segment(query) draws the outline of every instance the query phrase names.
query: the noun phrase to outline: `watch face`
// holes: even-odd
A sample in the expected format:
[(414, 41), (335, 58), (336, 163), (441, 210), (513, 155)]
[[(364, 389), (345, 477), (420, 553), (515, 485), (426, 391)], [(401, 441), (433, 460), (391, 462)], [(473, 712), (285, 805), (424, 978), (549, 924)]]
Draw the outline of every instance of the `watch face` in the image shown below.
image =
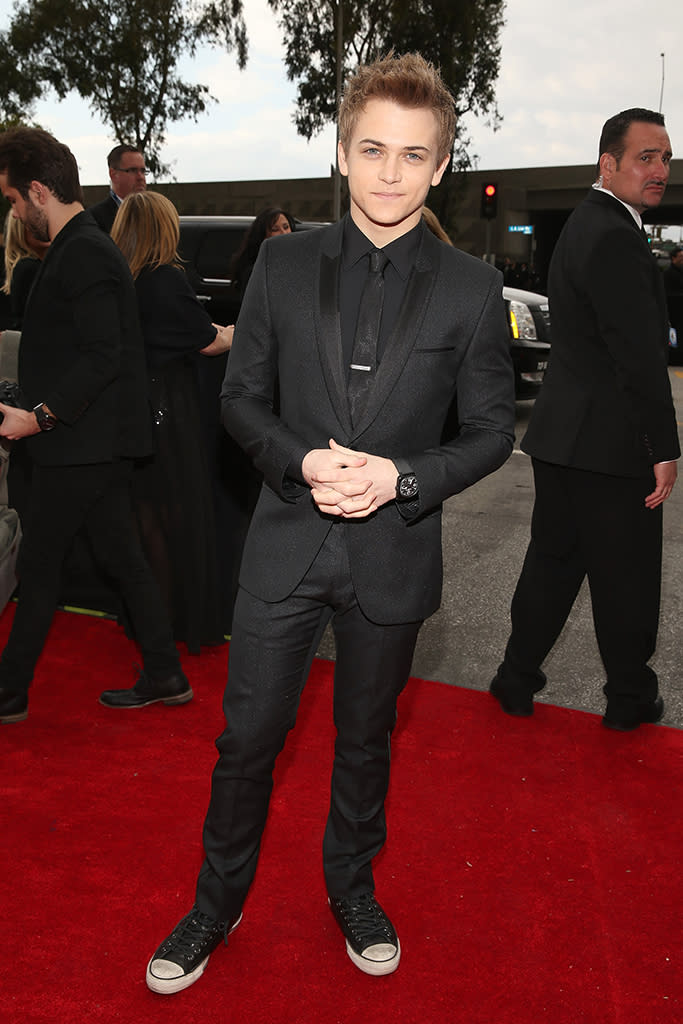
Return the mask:
[(418, 489), (417, 480), (415, 474), (407, 474), (400, 477), (398, 489), (400, 497), (408, 499), (416, 496)]
[(33, 411), (35, 415), (41, 431), (51, 431), (56, 425), (57, 421), (54, 417), (47, 413), (43, 406), (41, 405), (35, 407)]

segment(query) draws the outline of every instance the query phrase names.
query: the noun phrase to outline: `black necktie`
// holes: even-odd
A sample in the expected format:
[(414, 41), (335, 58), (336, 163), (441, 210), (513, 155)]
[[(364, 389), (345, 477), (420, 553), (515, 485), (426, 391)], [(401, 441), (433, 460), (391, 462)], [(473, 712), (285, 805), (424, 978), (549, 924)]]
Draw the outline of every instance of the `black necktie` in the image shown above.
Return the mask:
[(361, 295), (356, 330), (353, 347), (348, 388), (349, 403), (353, 424), (357, 423), (364, 408), (370, 388), (374, 382), (377, 365), (377, 348), (384, 296), (384, 272), (388, 259), (382, 250), (374, 249), (369, 253), (369, 273)]

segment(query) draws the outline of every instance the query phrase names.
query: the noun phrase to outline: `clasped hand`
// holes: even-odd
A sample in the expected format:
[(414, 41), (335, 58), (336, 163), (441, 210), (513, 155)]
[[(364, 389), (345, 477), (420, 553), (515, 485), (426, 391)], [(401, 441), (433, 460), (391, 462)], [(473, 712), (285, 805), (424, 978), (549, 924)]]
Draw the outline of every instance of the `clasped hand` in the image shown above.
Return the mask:
[(366, 517), (395, 497), (397, 470), (392, 460), (362, 452), (356, 452), (340, 445), (330, 438), (328, 449), (313, 449), (305, 457), (302, 464), (302, 471), (304, 478), (311, 488), (312, 497), (321, 512), (349, 519)]
[(0, 403), (0, 412), (3, 418), (0, 424), (0, 436), (13, 440), (17, 440), (40, 432), (40, 428), (33, 412)]

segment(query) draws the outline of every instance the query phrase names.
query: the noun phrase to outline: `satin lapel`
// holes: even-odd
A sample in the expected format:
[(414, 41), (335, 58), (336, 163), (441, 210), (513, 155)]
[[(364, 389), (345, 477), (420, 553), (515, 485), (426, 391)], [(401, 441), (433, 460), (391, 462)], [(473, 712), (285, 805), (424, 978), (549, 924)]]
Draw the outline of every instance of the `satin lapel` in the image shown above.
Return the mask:
[(439, 263), (438, 244), (432, 235), (425, 229), (423, 242), (401, 306), (396, 325), (389, 338), (377, 374), (375, 384), (370, 393), (365, 411), (353, 432), (354, 437), (360, 435), (369, 425), (376, 416), (394, 387), (417, 340), (435, 282)]
[(331, 232), (329, 242), (322, 246), (319, 267), (319, 305), (318, 342), (319, 354), (324, 378), (332, 405), (339, 420), (348, 435), (352, 429), (346, 391), (346, 378), (343, 363), (339, 308), (339, 271), (341, 259), (341, 221), (335, 234)]

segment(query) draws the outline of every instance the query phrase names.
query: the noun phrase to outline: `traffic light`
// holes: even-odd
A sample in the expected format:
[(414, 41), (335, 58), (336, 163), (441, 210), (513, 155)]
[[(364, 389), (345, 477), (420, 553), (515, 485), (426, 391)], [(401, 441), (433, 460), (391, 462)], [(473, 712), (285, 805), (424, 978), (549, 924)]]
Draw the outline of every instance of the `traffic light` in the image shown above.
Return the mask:
[(487, 182), (482, 185), (481, 196), (481, 217), (488, 219), (492, 219), (496, 217), (497, 211), (498, 187), (496, 183)]

